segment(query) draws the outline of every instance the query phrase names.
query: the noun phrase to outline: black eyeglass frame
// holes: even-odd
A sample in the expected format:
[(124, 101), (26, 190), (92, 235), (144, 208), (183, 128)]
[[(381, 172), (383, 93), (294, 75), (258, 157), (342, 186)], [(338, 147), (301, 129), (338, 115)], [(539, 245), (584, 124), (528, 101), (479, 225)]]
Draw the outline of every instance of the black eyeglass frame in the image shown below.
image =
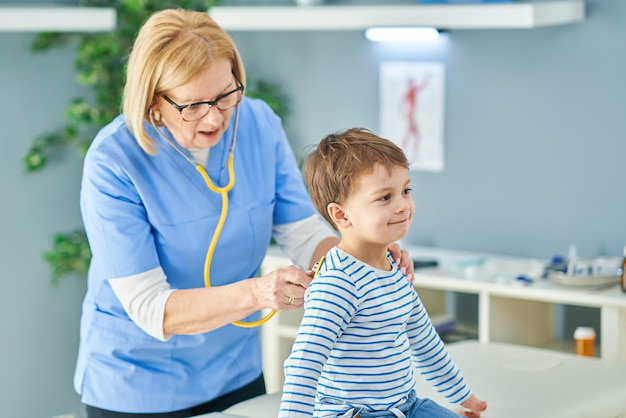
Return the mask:
[[(232, 73), (235, 79), (239, 86), (233, 90), (217, 97), (215, 100), (211, 101), (196, 102), (184, 105), (180, 105), (176, 103), (166, 95), (160, 95), (175, 108), (177, 109), (180, 114), (182, 119), (187, 122), (194, 122), (200, 120), (206, 116), (210, 111), (211, 107), (215, 107), (219, 110), (222, 111), (230, 109), (220, 109), (218, 105), (219, 101), (226, 97), (239, 91), (243, 92), (242, 93), (242, 97), (245, 89), (244, 85), (239, 79), (233, 71)], [(189, 121), (183, 117), (182, 112), (187, 108), (192, 106), (203, 105), (205, 104), (209, 105), (207, 113), (195, 120)], [(241, 99), (240, 99), (234, 107), (238, 105)]]

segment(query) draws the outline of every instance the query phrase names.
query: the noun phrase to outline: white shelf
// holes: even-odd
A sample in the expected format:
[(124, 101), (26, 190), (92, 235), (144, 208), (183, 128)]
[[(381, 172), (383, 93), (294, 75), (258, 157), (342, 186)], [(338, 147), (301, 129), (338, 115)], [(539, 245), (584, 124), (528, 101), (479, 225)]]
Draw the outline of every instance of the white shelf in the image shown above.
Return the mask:
[(41, 32), (45, 31), (56, 32), (106, 32), (114, 29), (116, 25), (116, 13), (114, 8), (64, 7), (58, 7), (0, 7), (0, 32)]
[(565, 1), (523, 2), (495, 4), (450, 4), (444, 5), (434, 4), (412, 5), (358, 6), (260, 6), (242, 7), (234, 6), (214, 7), (209, 10), (210, 16), (227, 31), (273, 31), (360, 30), (375, 26), (432, 26), (442, 29), (514, 29), (569, 24), (583, 21), (585, 17), (584, 0), (563, 0)]

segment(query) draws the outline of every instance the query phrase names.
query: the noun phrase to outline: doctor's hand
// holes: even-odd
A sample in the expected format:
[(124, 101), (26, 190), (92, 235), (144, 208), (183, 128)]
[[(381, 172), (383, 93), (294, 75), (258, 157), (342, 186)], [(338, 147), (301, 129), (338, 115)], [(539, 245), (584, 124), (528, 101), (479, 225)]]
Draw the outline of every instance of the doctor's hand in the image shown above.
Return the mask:
[(469, 418), (478, 418), (481, 416), (481, 412), (485, 411), (487, 408), (487, 403), (477, 398), (473, 393), (469, 398), (460, 405), (467, 410), (463, 411), (462, 415)]
[(271, 272), (266, 275), (254, 279), (256, 296), (259, 303), (262, 308), (268, 308), (281, 311), (295, 309), (302, 307), (304, 299), (304, 293), (306, 288), (312, 279), (310, 274), (294, 266), (285, 267)]
[(391, 254), (393, 258), (406, 276), (409, 282), (413, 283), (414, 277), (414, 266), (413, 261), (409, 254), (406, 250), (402, 250), (399, 244), (394, 242), (388, 246), (388, 250)]

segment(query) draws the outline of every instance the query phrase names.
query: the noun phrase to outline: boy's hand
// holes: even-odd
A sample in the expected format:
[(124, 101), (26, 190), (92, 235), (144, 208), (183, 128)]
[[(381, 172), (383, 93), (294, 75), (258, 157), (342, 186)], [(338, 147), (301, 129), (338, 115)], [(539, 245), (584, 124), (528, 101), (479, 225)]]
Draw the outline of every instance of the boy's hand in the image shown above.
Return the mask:
[(467, 410), (463, 412), (463, 416), (469, 418), (479, 418), (482, 412), (486, 410), (487, 406), (486, 402), (479, 399), (474, 395), (473, 394), (460, 405)]

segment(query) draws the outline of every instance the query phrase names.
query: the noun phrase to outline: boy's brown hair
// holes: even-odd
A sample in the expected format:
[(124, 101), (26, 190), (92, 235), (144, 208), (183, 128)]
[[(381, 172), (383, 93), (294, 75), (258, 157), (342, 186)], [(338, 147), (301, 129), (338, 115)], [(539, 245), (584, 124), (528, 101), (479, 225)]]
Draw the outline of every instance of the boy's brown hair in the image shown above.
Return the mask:
[(389, 140), (380, 137), (365, 128), (352, 128), (325, 136), (317, 146), (312, 146), (313, 150), (305, 157), (303, 169), (304, 178), (312, 201), (319, 213), (336, 229), (328, 214), (327, 207), (332, 202), (341, 204), (350, 196), (357, 181), (362, 175), (372, 173), (375, 164), (381, 164), (390, 174), (394, 167), (401, 166), (408, 170), (410, 164), (401, 148)]

